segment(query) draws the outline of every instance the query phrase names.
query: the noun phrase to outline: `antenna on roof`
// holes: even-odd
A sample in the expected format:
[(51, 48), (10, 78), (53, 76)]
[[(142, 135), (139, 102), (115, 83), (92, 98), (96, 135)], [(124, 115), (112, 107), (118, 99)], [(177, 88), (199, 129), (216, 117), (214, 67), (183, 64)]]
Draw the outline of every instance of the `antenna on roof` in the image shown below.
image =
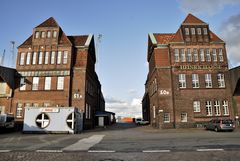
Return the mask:
[(14, 63), (15, 65), (15, 49), (14, 51), (15, 47), (15, 41), (10, 41), (10, 42), (12, 46), (12, 50), (11, 48), (12, 55), (11, 56), (12, 62), (11, 66), (14, 67), (15, 67)]
[(0, 65), (3, 66), (4, 64), (5, 52), (5, 48), (4, 50), (1, 58)]

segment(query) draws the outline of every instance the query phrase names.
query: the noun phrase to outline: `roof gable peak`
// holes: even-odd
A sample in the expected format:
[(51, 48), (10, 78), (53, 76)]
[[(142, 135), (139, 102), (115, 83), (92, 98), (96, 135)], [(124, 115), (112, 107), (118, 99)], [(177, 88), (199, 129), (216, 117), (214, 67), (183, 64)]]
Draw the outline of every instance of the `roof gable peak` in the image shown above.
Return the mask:
[(35, 28), (42, 27), (59, 27), (58, 23), (56, 21), (53, 17), (51, 17), (49, 18), (42, 23)]
[(189, 13), (185, 19), (182, 24), (184, 25), (185, 24), (202, 24), (207, 25), (207, 23), (206, 23), (195, 16), (190, 13)]

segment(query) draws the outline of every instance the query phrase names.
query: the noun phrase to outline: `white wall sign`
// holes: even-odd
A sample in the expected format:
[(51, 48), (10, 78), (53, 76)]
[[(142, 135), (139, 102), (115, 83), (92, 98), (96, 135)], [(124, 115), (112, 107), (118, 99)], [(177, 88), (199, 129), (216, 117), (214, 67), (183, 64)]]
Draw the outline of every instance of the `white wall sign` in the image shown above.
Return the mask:
[(59, 108), (41, 108), (41, 112), (50, 113), (58, 113), (59, 112)]

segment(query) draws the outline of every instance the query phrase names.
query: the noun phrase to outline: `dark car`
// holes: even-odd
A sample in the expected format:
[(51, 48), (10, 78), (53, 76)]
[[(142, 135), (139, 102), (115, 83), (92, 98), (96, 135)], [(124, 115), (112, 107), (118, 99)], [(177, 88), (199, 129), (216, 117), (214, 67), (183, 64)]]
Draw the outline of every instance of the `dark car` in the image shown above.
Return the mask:
[(217, 132), (220, 131), (233, 131), (235, 129), (235, 125), (233, 120), (229, 119), (212, 119), (211, 121), (206, 124), (205, 128), (208, 130), (213, 130)]

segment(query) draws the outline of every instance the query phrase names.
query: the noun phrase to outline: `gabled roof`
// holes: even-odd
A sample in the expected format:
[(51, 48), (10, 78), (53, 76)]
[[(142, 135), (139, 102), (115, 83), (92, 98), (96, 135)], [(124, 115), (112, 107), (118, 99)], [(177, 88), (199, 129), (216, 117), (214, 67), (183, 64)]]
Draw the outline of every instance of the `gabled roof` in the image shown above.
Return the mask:
[(157, 44), (169, 44), (169, 41), (170, 43), (173, 38), (174, 38), (175, 34), (173, 33), (155, 33), (153, 34), (157, 42)]
[(60, 27), (59, 36), (59, 40), (58, 38), (59, 44), (66, 44), (64, 45), (68, 44), (66, 45), (72, 45), (71, 41), (69, 39), (62, 30)]
[(210, 37), (211, 41), (216, 42), (225, 42), (223, 40), (219, 38), (216, 34), (211, 31), (210, 32)]
[(68, 36), (68, 38), (72, 43), (74, 46), (84, 46), (88, 38), (88, 35), (83, 35), (79, 36)]
[(20, 45), (17, 47), (24, 47), (32, 45), (32, 35)]
[(172, 42), (184, 42), (181, 31), (180, 27), (177, 32), (176, 31), (176, 35), (175, 33), (174, 36), (171, 41)]
[(17, 72), (16, 69), (14, 69), (6, 67), (0, 66), (0, 76), (4, 81), (5, 82), (8, 84), (11, 89), (14, 89), (15, 81), (15, 76)]
[(36, 27), (36, 28), (41, 27), (59, 27), (58, 23), (56, 21), (53, 17), (51, 17), (45, 21)]
[(185, 19), (182, 24), (206, 24), (206, 25), (208, 24), (198, 18), (192, 15), (193, 14), (188, 14), (186, 18)]

